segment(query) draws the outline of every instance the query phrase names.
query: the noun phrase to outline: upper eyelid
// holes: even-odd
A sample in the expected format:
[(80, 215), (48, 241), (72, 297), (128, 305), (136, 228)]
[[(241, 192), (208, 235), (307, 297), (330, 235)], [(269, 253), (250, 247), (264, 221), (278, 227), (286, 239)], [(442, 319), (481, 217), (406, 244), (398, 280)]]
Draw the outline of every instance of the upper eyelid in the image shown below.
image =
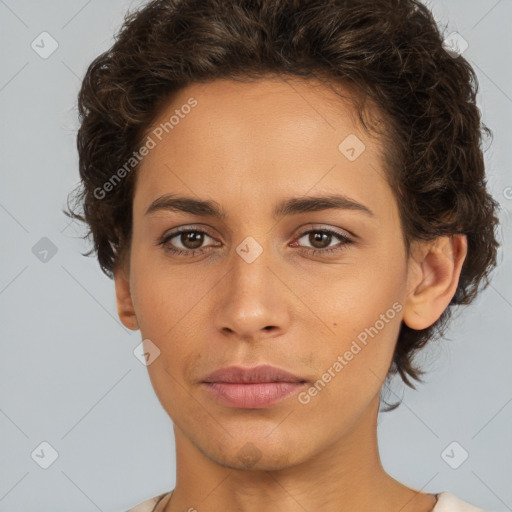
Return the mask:
[(181, 226), (183, 227), (176, 228), (168, 233), (163, 235), (161, 239), (169, 239), (179, 235), (183, 233), (192, 232), (199, 232), (203, 233), (212, 238), (214, 238), (214, 236), (208, 232), (205, 228), (201, 227), (187, 226)]
[(351, 238), (356, 236), (346, 230), (344, 230), (347, 234), (338, 231), (338, 229), (325, 226), (314, 226), (301, 231), (297, 236), (301, 237), (307, 234), (313, 232), (327, 232), (330, 234), (336, 235), (342, 237)]

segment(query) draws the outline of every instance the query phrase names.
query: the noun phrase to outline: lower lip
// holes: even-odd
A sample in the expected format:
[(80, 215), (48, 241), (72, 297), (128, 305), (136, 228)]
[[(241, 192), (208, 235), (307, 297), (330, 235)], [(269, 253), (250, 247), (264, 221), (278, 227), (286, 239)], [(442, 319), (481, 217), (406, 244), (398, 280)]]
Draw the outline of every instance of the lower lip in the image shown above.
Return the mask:
[(305, 383), (287, 382), (253, 383), (249, 384), (235, 383), (216, 382), (214, 383), (203, 383), (206, 388), (209, 392), (223, 403), (238, 408), (260, 408), (267, 407), (276, 403), (295, 393), (306, 385)]

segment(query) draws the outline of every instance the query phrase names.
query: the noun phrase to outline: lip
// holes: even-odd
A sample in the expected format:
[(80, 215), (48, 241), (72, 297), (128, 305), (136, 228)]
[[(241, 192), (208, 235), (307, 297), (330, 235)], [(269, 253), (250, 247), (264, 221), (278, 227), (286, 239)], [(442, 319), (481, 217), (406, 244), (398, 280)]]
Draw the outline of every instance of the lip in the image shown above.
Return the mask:
[(252, 368), (246, 368), (235, 366), (220, 369), (208, 375), (201, 383), (208, 393), (224, 405), (239, 408), (264, 408), (275, 404), (294, 394), (305, 386), (307, 380), (282, 369), (268, 365), (262, 365)]
[(291, 383), (306, 382), (306, 379), (293, 374), (280, 368), (269, 365), (260, 365), (250, 368), (246, 368), (239, 366), (233, 366), (222, 368), (213, 372), (203, 379), (202, 382), (211, 383), (220, 382), (246, 384), (265, 383), (286, 382)]

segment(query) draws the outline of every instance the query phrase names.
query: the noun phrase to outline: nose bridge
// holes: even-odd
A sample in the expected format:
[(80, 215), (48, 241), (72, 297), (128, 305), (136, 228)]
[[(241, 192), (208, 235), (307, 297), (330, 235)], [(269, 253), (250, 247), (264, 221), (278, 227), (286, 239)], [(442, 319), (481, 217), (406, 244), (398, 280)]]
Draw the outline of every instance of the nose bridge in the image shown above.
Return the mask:
[(250, 302), (263, 304), (266, 300), (266, 295), (274, 286), (270, 283), (272, 274), (268, 268), (271, 264), (270, 244), (265, 244), (265, 246), (253, 237), (249, 235), (239, 244), (235, 247), (230, 261), (231, 271), (228, 276), (230, 292), (237, 301), (243, 300), (247, 305)]
[[(215, 321), (219, 330), (234, 332), (243, 337), (254, 337), (260, 330), (273, 328), (281, 329), (287, 324), (286, 303), (279, 290), (282, 285), (271, 270), (272, 264), (272, 258), (271, 243), (265, 243), (265, 247), (255, 237), (249, 236), (233, 248), (229, 264), (229, 271), (221, 288)], [(271, 232), (266, 239), (270, 240)]]
[(253, 236), (247, 238), (236, 247), (232, 257), (231, 265), (233, 269), (231, 278), (235, 293), (251, 292), (259, 295), (273, 286), (268, 282), (270, 272), (269, 267), (271, 263), (271, 254), (267, 244), (264, 248)]

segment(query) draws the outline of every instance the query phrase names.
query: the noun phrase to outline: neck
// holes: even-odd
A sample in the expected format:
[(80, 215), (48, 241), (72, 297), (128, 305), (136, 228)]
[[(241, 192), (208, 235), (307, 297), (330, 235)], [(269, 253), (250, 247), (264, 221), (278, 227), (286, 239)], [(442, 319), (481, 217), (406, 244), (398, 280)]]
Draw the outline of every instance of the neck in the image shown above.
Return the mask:
[(377, 436), (377, 420), (379, 401), (377, 396), (372, 405), (354, 425), (349, 432), (299, 464), (254, 470), (237, 468), (237, 464), (229, 465), (229, 461), (223, 460), (221, 464), (206, 455), (175, 425), (177, 474), (175, 491), (165, 506), (165, 512), (196, 509), (201, 512), (212, 512), (220, 510), (235, 510), (245, 512), (259, 512), (263, 510), (277, 510), (285, 512), (301, 512), (307, 511), (338, 512), (359, 511), (388, 512), (392, 510), (403, 512), (430, 512), (436, 503), (434, 495), (421, 493), (403, 485), (385, 472), (380, 461)]

